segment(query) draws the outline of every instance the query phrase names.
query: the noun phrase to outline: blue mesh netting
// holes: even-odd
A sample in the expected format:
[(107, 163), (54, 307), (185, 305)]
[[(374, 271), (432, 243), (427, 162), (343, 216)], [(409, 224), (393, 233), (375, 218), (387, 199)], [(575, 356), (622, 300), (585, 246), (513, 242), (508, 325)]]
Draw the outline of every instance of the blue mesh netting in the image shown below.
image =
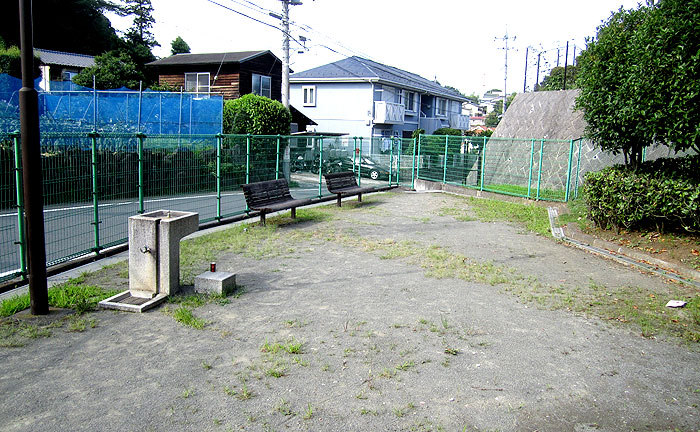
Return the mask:
[[(221, 95), (212, 95), (203, 97), (188, 93), (158, 92), (148, 90), (140, 92), (124, 88), (104, 91), (96, 91), (68, 82), (50, 82), (51, 92), (39, 92), (39, 111), (42, 130), (60, 132), (69, 131), (128, 132), (142, 132), (148, 134), (215, 134), (222, 132), (222, 116), (223, 100)], [(19, 129), (18, 93), (21, 86), (21, 80), (5, 74), (0, 74), (0, 131), (10, 132)], [(37, 89), (39, 80), (34, 84)]]

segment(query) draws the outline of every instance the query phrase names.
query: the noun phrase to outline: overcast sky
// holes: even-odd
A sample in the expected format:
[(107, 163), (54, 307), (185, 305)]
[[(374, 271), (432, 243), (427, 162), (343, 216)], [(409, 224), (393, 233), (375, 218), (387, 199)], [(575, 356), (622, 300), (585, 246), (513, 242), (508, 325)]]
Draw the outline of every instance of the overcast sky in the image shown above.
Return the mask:
[[(403, 69), (457, 88), (466, 94), (480, 93), (493, 88), (503, 89), (505, 72), (505, 35), (508, 34), (508, 92), (522, 92), (524, 83), (526, 48), (530, 47), (527, 85), (531, 88), (535, 84), (537, 53), (542, 51), (540, 80), (547, 68), (556, 65), (558, 47), (560, 65), (564, 65), (565, 45), (569, 41), (569, 64), (574, 54), (585, 48), (586, 37), (595, 35), (597, 26), (607, 19), (613, 10), (636, 8), (640, 0), (479, 0), (303, 0), (303, 5), (290, 6), (291, 33), (294, 38), (307, 37), (306, 50), (300, 55), (300, 45), (292, 41), (291, 67), (295, 72), (303, 71), (353, 55), (360, 55), (385, 64)], [(268, 15), (270, 11), (281, 13), (281, 0), (152, 0), (155, 20), (154, 34), (161, 46), (153, 51), (159, 58), (170, 55), (170, 42), (180, 35), (189, 45), (193, 53), (262, 50), (268, 49), (282, 58), (282, 33), (273, 27), (280, 21)], [(108, 15), (117, 31), (130, 27), (131, 20)], [(228, 9), (235, 10), (270, 25), (262, 24)]]

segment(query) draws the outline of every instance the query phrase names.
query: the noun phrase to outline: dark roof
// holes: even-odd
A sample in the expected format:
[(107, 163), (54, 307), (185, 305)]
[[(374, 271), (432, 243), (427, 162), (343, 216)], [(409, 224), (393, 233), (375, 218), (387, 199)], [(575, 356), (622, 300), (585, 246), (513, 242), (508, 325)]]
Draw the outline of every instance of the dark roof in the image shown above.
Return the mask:
[(95, 63), (94, 57), (89, 55), (71, 53), (34, 48), (34, 52), (40, 59), (43, 64), (53, 65), (72, 66), (85, 68), (93, 66)]
[(454, 91), (442, 86), (436, 82), (424, 78), (416, 74), (359, 57), (354, 56), (339, 61), (305, 71), (293, 74), (290, 79), (293, 82), (309, 82), (318, 80), (327, 81), (336, 81), (340, 82), (349, 80), (374, 81), (395, 85), (399, 87), (409, 88), (435, 95), (462, 101), (469, 100)]
[(146, 65), (150, 66), (192, 65), (219, 64), (226, 64), (241, 63), (266, 54), (272, 55), (275, 59), (279, 60), (271, 51), (267, 50), (261, 51), (250, 51), (238, 52), (216, 53), (193, 54), (189, 53), (185, 54), (179, 54), (151, 62)]

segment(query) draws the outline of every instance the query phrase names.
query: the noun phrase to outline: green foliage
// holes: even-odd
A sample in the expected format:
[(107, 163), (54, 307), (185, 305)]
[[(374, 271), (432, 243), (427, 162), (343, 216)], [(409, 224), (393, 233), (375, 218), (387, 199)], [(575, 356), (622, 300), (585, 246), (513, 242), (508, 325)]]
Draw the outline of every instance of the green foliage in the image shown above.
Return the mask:
[(419, 128), (419, 129), (414, 130), (411, 137), (414, 139), (418, 138), (421, 134), (425, 134), (426, 131), (423, 129)]
[(581, 109), (588, 124), (587, 134), (600, 148), (616, 153), (624, 153), (626, 163), (634, 169), (641, 164), (643, 148), (654, 143), (667, 144), (677, 150), (692, 148), (700, 151), (700, 106), (698, 99), (700, 84), (696, 77), (700, 74), (700, 40), (695, 36), (700, 18), (700, 1), (664, 0), (652, 6), (641, 6), (635, 10), (620, 10), (612, 14), (608, 21), (598, 28), (596, 38), (588, 41), (588, 47), (580, 56), (578, 62), (580, 69), (577, 83), (581, 90), (576, 106)]
[(129, 55), (123, 52), (112, 51), (95, 57), (95, 65), (85, 69), (73, 78), (73, 82), (86, 87), (93, 87), (93, 76), (95, 76), (95, 86), (100, 90), (127, 87), (133, 89), (138, 89), (140, 81), (144, 79), (143, 75), (137, 70), (137, 66)]
[(589, 219), (604, 229), (613, 228), (638, 229), (653, 228), (659, 231), (668, 230), (684, 230), (690, 232), (700, 231), (700, 175), (697, 169), (700, 164), (700, 156), (694, 155), (681, 158), (663, 159), (644, 163), (635, 171), (620, 165), (606, 168), (598, 172), (587, 173), (583, 188), (583, 196), (587, 206)]
[[(11, 46), (5, 49), (4, 45), (0, 45), (0, 73), (7, 74), (17, 78), (21, 78), (21, 50), (16, 46)], [(39, 58), (35, 54), (34, 59), (34, 68), (33, 77), (37, 79), (41, 74), (39, 67)]]
[(133, 16), (133, 21), (132, 25), (125, 34), (125, 40), (134, 44), (148, 47), (150, 49), (156, 46), (160, 46), (152, 34), (151, 29), (155, 21), (152, 15), (154, 9), (150, 0), (120, 0), (123, 4), (117, 8), (116, 12), (122, 16)]
[[(113, 290), (104, 290), (98, 287), (91, 285), (87, 285), (82, 282), (82, 278), (72, 279), (65, 283), (53, 287), (48, 290), (48, 302), (50, 306), (60, 308), (66, 308), (75, 309), (79, 314), (95, 308), (98, 302), (111, 296), (116, 294), (117, 292)], [(0, 304), (0, 316), (6, 317), (30, 307), (30, 298), (28, 293), (3, 300)]]
[(173, 55), (185, 53), (190, 53), (191, 51), (189, 45), (185, 42), (183, 38), (177, 35), (177, 38), (171, 42), (171, 54)]
[(280, 102), (272, 100), (268, 98), (251, 94), (247, 94), (237, 99), (228, 101), (224, 104), (223, 121), (223, 132), (229, 134), (278, 135), (276, 134), (287, 135), (290, 133), (291, 114), (289, 110), (283, 106)]
[[(67, 52), (96, 55), (112, 50), (117, 49), (121, 46), (121, 42), (110, 22), (102, 13), (107, 10), (113, 10), (113, 5), (107, 0), (42, 0), (33, 2), (33, 36), (34, 46), (40, 48)], [(15, 1), (5, 1), (3, 5), (3, 12), (0, 16), (0, 35), (5, 41), (7, 45), (20, 45), (19, 36), (19, 3)]]
[(544, 77), (541, 83), (536, 84), (535, 91), (552, 91), (564, 89), (564, 73), (566, 70), (566, 90), (577, 88), (576, 83), (579, 67), (576, 65), (568, 65), (566, 68), (559, 66), (552, 69), (548, 75)]
[(458, 136), (462, 136), (462, 131), (458, 129), (455, 129), (447, 127), (445, 128), (440, 128), (435, 130), (432, 134), (433, 135), (438, 135), (443, 136), (441, 135)]
[(485, 119), (485, 126), (490, 127), (497, 127), (500, 121), (499, 113), (495, 110), (487, 114), (487, 115)]

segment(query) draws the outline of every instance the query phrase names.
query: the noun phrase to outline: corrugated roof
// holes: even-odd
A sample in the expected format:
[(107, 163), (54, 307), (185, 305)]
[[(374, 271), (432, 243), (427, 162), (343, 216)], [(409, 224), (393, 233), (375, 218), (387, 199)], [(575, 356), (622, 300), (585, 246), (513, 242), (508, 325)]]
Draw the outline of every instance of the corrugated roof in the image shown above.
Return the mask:
[(38, 55), (42, 63), (52, 65), (72, 66), (85, 68), (93, 66), (95, 63), (94, 57), (88, 55), (71, 53), (56, 51), (35, 48), (34, 51), (36, 55)]
[(264, 50), (260, 51), (228, 52), (225, 53), (179, 54), (151, 62), (146, 65), (150, 66), (192, 65), (215, 64), (227, 64), (243, 62), (268, 53), (276, 58), (269, 50)]
[(469, 100), (453, 91), (442, 86), (436, 82), (424, 78), (416, 74), (359, 57), (353, 56), (339, 61), (308, 70), (293, 74), (290, 78), (290, 82), (306, 82), (316, 80), (335, 80), (339, 81), (346, 80), (372, 80), (395, 85), (399, 87), (410, 88), (439, 96), (448, 97), (455, 100), (464, 101)]

